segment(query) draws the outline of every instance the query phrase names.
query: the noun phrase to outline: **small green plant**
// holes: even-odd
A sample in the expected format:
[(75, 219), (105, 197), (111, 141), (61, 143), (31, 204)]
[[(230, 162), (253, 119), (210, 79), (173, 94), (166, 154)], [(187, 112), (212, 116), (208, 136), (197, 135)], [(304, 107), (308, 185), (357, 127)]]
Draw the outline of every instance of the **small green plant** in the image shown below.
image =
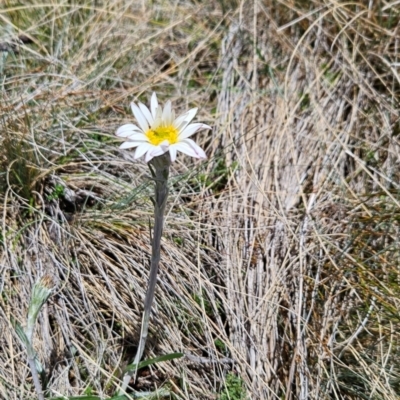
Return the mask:
[(50, 201), (55, 200), (61, 198), (64, 194), (64, 186), (60, 185), (61, 184), (56, 184), (51, 194), (47, 196), (47, 200)]
[(329, 64), (323, 63), (322, 66), (323, 71), (323, 75), (327, 83), (331, 86), (332, 86), (337, 82), (341, 75), (341, 72), (339, 71), (335, 71), (331, 69)]
[(309, 108), (310, 104), (310, 97), (308, 93), (302, 93), (300, 96), (300, 101), (301, 99), (300, 106), (301, 110), (303, 111)]
[(92, 386), (88, 386), (84, 391), (84, 395), (88, 396), (92, 396), (94, 393), (93, 387)]
[(225, 385), (218, 399), (219, 400), (247, 400), (246, 390), (244, 386), (244, 383), (241, 377), (236, 375), (233, 373), (228, 373), (225, 380)]
[(222, 354), (227, 355), (228, 351), (226, 343), (221, 340), (221, 339), (218, 338), (214, 340), (214, 344), (215, 346)]
[(203, 289), (201, 296), (200, 294), (193, 294), (193, 298), (196, 303), (201, 307), (204, 307), (204, 309), (207, 315), (212, 316), (213, 314), (213, 310), (212, 306), (205, 293)]
[(184, 241), (184, 239), (182, 237), (176, 236), (174, 237), (173, 238), (174, 243), (178, 245), (178, 246), (182, 246)]

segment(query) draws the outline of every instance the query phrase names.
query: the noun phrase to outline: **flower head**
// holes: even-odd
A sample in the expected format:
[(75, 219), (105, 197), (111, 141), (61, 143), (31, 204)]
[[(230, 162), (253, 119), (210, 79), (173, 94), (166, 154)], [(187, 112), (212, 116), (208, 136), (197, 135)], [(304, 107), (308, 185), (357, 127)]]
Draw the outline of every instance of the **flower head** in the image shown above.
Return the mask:
[(48, 274), (45, 274), (33, 287), (31, 299), (29, 306), (27, 318), (27, 326), (25, 332), (26, 336), (29, 340), (29, 343), (32, 343), (32, 338), (34, 329), (37, 319), (39, 313), (41, 309), (51, 295), (55, 287), (52, 277)]
[(169, 100), (163, 108), (159, 106), (156, 94), (152, 93), (150, 110), (141, 103), (131, 103), (132, 111), (139, 125), (129, 124), (123, 125), (116, 131), (116, 135), (125, 139), (125, 142), (121, 144), (120, 149), (136, 148), (134, 158), (136, 159), (145, 155), (145, 161), (148, 162), (153, 158), (169, 152), (171, 161), (175, 161), (177, 156), (177, 151), (179, 151), (193, 157), (202, 159), (206, 158), (205, 152), (189, 137), (201, 129), (211, 129), (211, 127), (202, 123), (196, 123), (190, 124), (197, 112), (197, 108), (193, 108), (180, 116), (176, 118)]

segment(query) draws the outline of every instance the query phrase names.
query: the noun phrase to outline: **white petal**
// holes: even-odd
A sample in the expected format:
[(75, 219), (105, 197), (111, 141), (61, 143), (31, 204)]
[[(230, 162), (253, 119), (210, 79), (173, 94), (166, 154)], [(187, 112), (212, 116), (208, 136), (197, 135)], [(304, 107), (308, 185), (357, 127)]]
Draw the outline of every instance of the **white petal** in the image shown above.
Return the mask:
[(160, 105), (156, 110), (156, 115), (154, 121), (154, 125), (153, 123), (152, 129), (156, 129), (161, 125), (163, 121), (162, 120), (162, 108)]
[(162, 116), (163, 123), (166, 125), (171, 125), (173, 121), (172, 120), (172, 108), (171, 101), (167, 101), (166, 106), (165, 104)]
[(155, 157), (162, 155), (166, 152), (162, 147), (158, 146), (151, 152), (151, 154), (154, 158)]
[(197, 154), (197, 158), (206, 159), (207, 157), (203, 149), (196, 144), (193, 140), (189, 139), (185, 139), (179, 143), (184, 143), (190, 145), (196, 153)]
[(207, 129), (211, 130), (212, 128), (212, 127), (206, 124), (202, 124), (202, 127), (199, 129)]
[(169, 151), (171, 160), (171, 162), (174, 162), (176, 160), (177, 154), (177, 149), (175, 144), (169, 147)]
[(142, 142), (141, 142), (127, 141), (129, 142), (125, 142), (121, 144), (119, 148), (121, 149), (125, 149), (132, 148), (139, 146)]
[(146, 154), (145, 158), (145, 162), (148, 163), (150, 161), (151, 161), (152, 158), (154, 158), (154, 155), (152, 155), (152, 152), (148, 151)]
[(174, 125), (177, 129), (178, 128), (184, 129), (192, 120), (195, 116), (197, 112), (198, 109), (196, 108), (192, 108), (194, 109), (191, 109), (182, 115), (176, 118), (176, 120), (174, 121)]
[(140, 158), (142, 156), (147, 152), (152, 150), (155, 147), (152, 144), (144, 142), (145, 143), (140, 143), (136, 150), (134, 157), (136, 159)]
[(208, 125), (200, 123), (195, 123), (187, 126), (184, 130), (180, 132), (179, 136), (179, 140), (182, 140), (187, 138), (191, 136), (200, 129), (212, 129)]
[(196, 153), (192, 147), (186, 143), (182, 142), (181, 142), (175, 145), (176, 150), (188, 155), (192, 157), (197, 158), (197, 154)]
[(117, 129), (116, 134), (117, 136), (122, 137), (126, 137), (134, 133), (135, 132), (141, 132), (140, 128), (133, 124), (125, 124)]
[(157, 97), (155, 92), (153, 92), (151, 99), (151, 112), (154, 120), (156, 117), (156, 111), (158, 107), (158, 102)]
[(151, 151), (148, 151), (145, 158), (145, 162), (149, 162), (152, 158), (159, 156), (165, 153), (161, 147), (159, 146), (158, 146)]
[(132, 111), (141, 128), (144, 131), (142, 132), (147, 132), (149, 129), (149, 127), (146, 119), (139, 107), (134, 104), (135, 103), (131, 103), (131, 105)]
[(188, 143), (182, 142), (178, 142), (180, 143), (176, 143), (174, 146), (176, 149), (177, 150), (192, 157), (196, 158), (200, 158), (192, 146), (191, 147)]
[(140, 103), (139, 102), (139, 107), (146, 119), (150, 126), (154, 123), (154, 119), (151, 113), (147, 107), (144, 104)]
[(141, 132), (135, 132), (126, 138), (127, 141), (136, 141), (140, 142), (144, 141), (147, 142), (149, 141), (146, 135), (145, 135)]
[(159, 144), (159, 145), (164, 152), (164, 153), (168, 151), (170, 145), (168, 140), (164, 140), (164, 141)]

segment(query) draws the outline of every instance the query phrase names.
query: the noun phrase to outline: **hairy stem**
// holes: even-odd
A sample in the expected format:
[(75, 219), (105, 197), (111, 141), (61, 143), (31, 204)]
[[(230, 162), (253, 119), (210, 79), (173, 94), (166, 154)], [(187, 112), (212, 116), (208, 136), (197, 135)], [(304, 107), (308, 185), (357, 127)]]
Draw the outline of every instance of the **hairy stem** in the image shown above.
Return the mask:
[(45, 400), (45, 399), (40, 382), (38, 373), (34, 357), (28, 355), (28, 361), (31, 371), (32, 376), (37, 394), (39, 400)]
[(160, 257), (161, 243), (161, 239), (163, 230), (165, 209), (168, 195), (168, 183), (170, 160), (169, 153), (155, 158), (150, 162), (154, 168), (154, 172), (150, 166), (155, 183), (155, 200), (154, 205), (155, 209), (154, 218), (154, 226), (152, 242), (152, 250), (150, 272), (147, 290), (144, 305), (144, 310), (139, 344), (134, 361), (136, 368), (125, 373), (119, 394), (124, 394), (133, 375), (136, 378), (137, 368), (142, 357), (145, 347), (148, 334), (148, 330), (152, 305), (154, 298)]

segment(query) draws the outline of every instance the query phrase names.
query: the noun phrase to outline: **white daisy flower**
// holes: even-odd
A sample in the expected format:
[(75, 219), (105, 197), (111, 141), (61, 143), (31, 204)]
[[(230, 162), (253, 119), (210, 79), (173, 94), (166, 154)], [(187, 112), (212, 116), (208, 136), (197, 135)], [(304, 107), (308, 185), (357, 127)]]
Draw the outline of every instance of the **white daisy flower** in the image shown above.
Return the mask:
[(190, 124), (197, 112), (197, 108), (193, 108), (182, 115), (176, 118), (169, 100), (164, 107), (159, 106), (156, 94), (152, 93), (150, 111), (146, 106), (141, 103), (131, 103), (132, 111), (140, 127), (133, 124), (127, 124), (122, 126), (116, 131), (116, 135), (125, 139), (125, 142), (121, 144), (120, 149), (136, 148), (134, 158), (137, 159), (145, 155), (145, 161), (148, 162), (153, 158), (169, 152), (170, 156), (172, 162), (176, 160), (177, 155), (177, 151), (179, 151), (193, 157), (201, 159), (207, 158), (205, 153), (190, 137), (196, 132), (201, 129), (211, 129), (211, 127), (202, 123), (194, 123)]

